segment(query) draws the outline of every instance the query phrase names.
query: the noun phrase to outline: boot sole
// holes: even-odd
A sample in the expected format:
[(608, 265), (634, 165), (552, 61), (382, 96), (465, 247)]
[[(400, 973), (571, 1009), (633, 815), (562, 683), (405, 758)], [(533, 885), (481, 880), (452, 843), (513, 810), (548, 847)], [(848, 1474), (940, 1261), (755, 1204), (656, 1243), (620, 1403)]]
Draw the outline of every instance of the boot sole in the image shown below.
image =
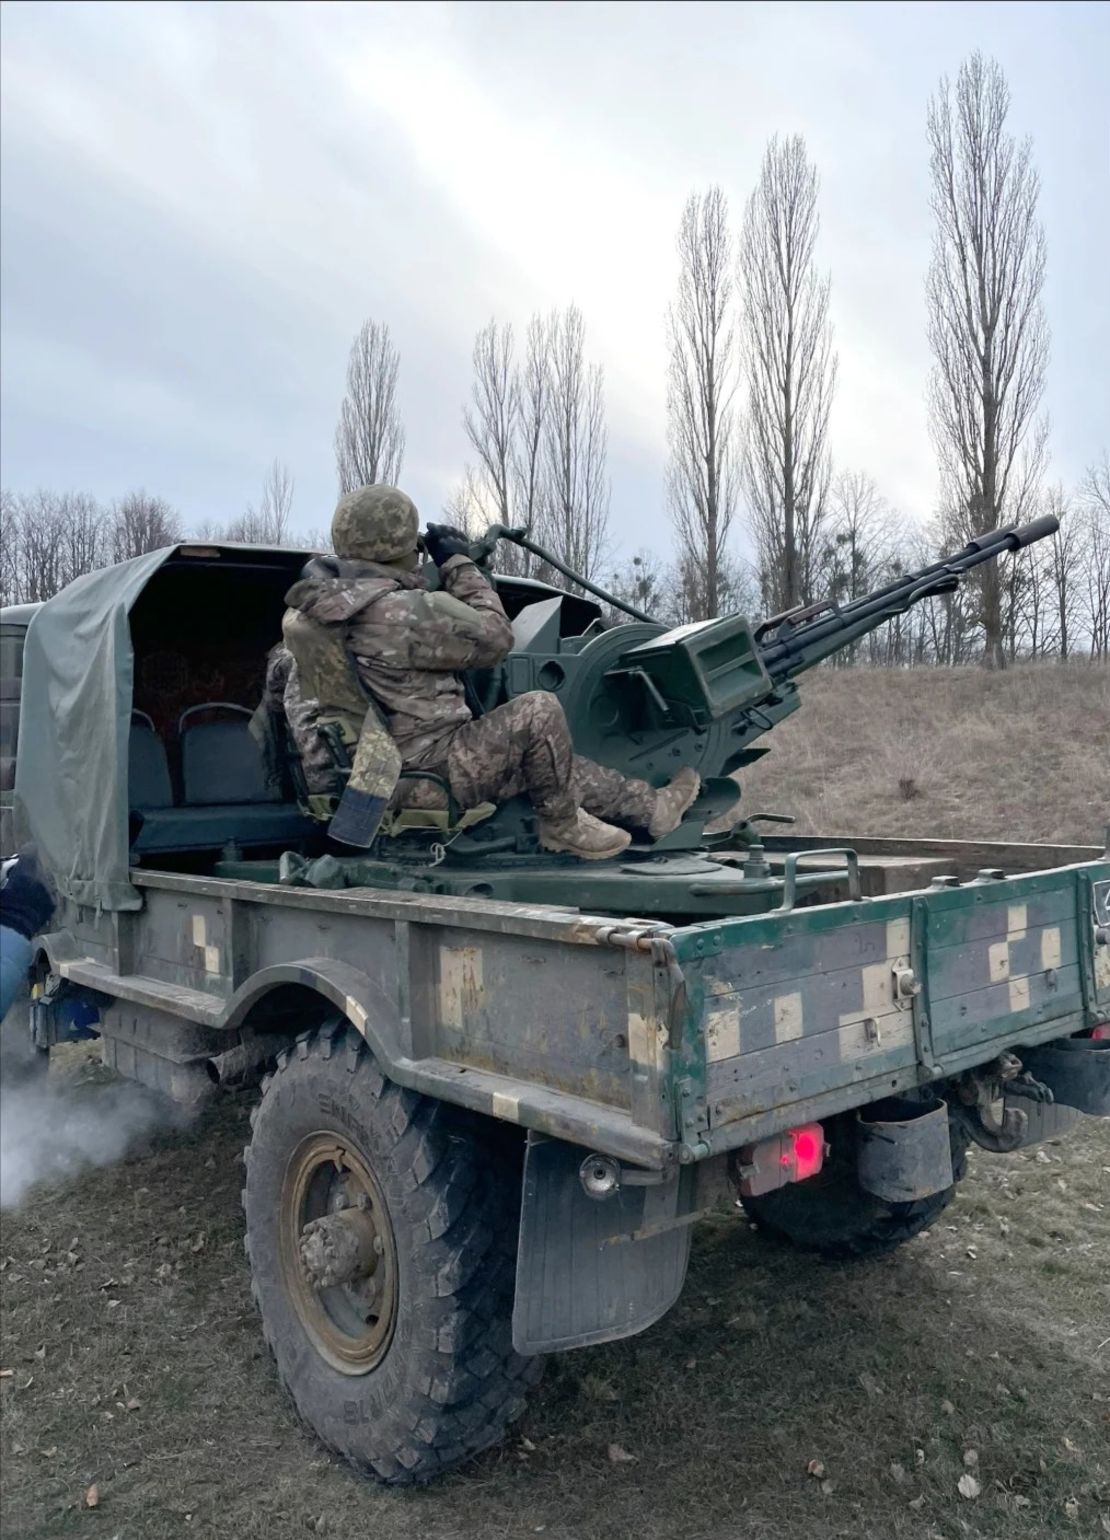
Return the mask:
[(541, 839), (540, 844), (542, 849), (553, 853), (568, 853), (584, 860), (603, 860), (610, 859), (622, 853), (631, 842), (631, 835), (626, 840), (610, 849), (599, 851), (584, 851), (567, 842), (557, 840)]

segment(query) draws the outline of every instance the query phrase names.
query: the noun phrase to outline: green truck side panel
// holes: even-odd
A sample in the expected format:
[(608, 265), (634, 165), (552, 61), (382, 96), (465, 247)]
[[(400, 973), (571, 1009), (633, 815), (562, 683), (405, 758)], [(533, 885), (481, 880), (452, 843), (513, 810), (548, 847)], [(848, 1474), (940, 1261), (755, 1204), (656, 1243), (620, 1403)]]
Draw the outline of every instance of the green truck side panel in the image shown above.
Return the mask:
[(294, 984), (321, 993), (365, 1034), (384, 1069), (403, 1085), (647, 1166), (696, 1159), (989, 1062), (1001, 1049), (1045, 1042), (1110, 1016), (1110, 946), (1097, 938), (1110, 901), (1110, 860), (1022, 876), (676, 929), (539, 906), (361, 890), (333, 892), (155, 873), (132, 874), (145, 899), (141, 911), (110, 914), (67, 904), (48, 949), (62, 977), (143, 1009), (203, 1024), (216, 1039), (246, 1024), (268, 990)]
[(829, 1092), (871, 1090), (861, 1101), (986, 1060), (1006, 1046), (1058, 1037), (1102, 1017), (1110, 994), (1110, 948), (1095, 945), (1094, 885), (1110, 880), (1110, 862), (958, 887), (689, 928), (673, 938), (687, 980), (688, 1010), (680, 1053), (689, 1139), (773, 1112), (782, 1115)]

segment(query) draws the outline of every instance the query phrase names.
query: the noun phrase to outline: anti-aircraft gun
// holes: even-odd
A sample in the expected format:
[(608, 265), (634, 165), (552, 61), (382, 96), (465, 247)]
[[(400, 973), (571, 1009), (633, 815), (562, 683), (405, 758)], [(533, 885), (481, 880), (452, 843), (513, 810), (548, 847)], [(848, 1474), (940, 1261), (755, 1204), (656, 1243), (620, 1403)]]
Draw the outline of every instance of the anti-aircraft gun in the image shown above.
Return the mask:
[[(648, 911), (678, 917), (758, 910), (835, 883), (859, 886), (854, 852), (825, 852), (835, 864), (788, 856), (780, 874), (767, 863), (753, 821), (793, 822), (789, 815), (761, 814), (754, 820), (738, 819), (727, 837), (706, 839), (705, 824), (738, 802), (735, 774), (769, 750), (755, 741), (799, 707), (797, 677), (927, 598), (952, 592), (971, 569), (1053, 534), (1059, 522), (1046, 515), (1023, 526), (998, 529), (971, 540), (964, 549), (844, 604), (831, 599), (791, 609), (753, 625), (740, 613), (670, 629), (569, 569), (520, 530), (494, 524), (470, 549), (474, 560), (488, 564), (501, 540), (512, 541), (604, 603), (629, 615), (628, 621), (608, 626), (598, 617), (577, 632), (567, 618), (574, 598), (537, 584), (538, 598), (517, 591), (513, 650), (500, 666), (472, 674), (467, 680), (472, 708), (479, 714), (530, 690), (549, 690), (562, 701), (578, 753), (660, 785), (683, 764), (701, 773), (703, 792), (678, 829), (653, 845), (632, 848), (616, 862), (590, 865), (539, 851), (532, 808), (525, 797), (513, 798), (480, 823), (461, 829), (450, 815), (448, 837), (431, 842), (396, 820), (366, 856), (315, 866), (311, 880), (353, 885), (426, 887), (433, 891), (525, 901), (568, 902), (623, 913)], [(292, 860), (286, 874), (294, 879), (303, 868)]]

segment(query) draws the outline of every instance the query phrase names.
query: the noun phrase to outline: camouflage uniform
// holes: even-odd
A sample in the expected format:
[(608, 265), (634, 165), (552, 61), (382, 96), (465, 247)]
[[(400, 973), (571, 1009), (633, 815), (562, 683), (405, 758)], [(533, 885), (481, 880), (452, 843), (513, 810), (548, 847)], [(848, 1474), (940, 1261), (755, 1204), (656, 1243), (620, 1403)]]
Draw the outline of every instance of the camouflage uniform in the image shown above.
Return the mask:
[[(439, 568), (441, 589), (429, 592), (417, 566), (415, 509), (405, 495), (392, 488), (365, 488), (342, 499), (333, 522), (333, 542), (340, 556), (315, 559), (287, 596), (286, 639), (296, 656), (295, 628), (305, 621), (341, 637), (366, 696), (380, 708), (405, 770), (422, 769), (445, 777), (463, 809), (527, 792), (543, 819), (561, 823), (574, 818), (578, 807), (630, 828), (646, 828), (653, 816), (657, 794), (653, 788), (575, 755), (561, 703), (547, 691), (531, 692), (474, 720), (459, 673), (497, 664), (512, 650), (513, 631), (495, 591), (467, 555), (451, 555)], [(321, 707), (329, 706), (327, 683), (320, 683)]]
[(577, 806), (609, 823), (635, 830), (648, 828), (656, 807), (656, 790), (645, 781), (629, 778), (575, 753), (562, 705), (552, 693), (540, 690), (524, 694), (455, 730), (443, 765), (435, 767), (445, 774), (457, 801), (465, 809), (485, 801), (498, 802), (527, 791), (541, 816), (560, 823), (572, 817)]
[(284, 790), (283, 764), (285, 753), (284, 727), (287, 727), (300, 761), (307, 790), (310, 796), (338, 795), (343, 785), (331, 748), (320, 730), (318, 701), (302, 694), (299, 671), (295, 660), (284, 643), (279, 643), (269, 652), (262, 700), (251, 721), (251, 731), (262, 750), (269, 786)]
[(328, 742), (320, 730), (320, 709), (318, 700), (302, 695), (297, 662), (289, 654), (290, 664), (287, 680), (283, 693), (283, 706), (288, 727), (301, 764), (307, 791), (310, 796), (336, 796), (342, 791), (343, 780)]

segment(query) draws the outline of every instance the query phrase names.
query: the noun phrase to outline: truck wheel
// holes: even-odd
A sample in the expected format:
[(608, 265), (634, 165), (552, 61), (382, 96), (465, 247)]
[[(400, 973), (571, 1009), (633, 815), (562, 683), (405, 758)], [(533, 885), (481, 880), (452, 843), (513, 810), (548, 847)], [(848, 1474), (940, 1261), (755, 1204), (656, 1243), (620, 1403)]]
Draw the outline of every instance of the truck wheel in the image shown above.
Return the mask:
[(742, 1197), (743, 1207), (761, 1228), (789, 1241), (800, 1249), (817, 1252), (832, 1260), (866, 1259), (886, 1255), (931, 1226), (953, 1199), (958, 1182), (966, 1175), (967, 1137), (953, 1119), (949, 1122), (954, 1185), (919, 1201), (900, 1203), (886, 1201), (863, 1190), (856, 1179), (854, 1122), (848, 1117), (835, 1119), (828, 1129), (831, 1154), (820, 1174), (804, 1182), (794, 1183), (758, 1197)]
[(501, 1137), (503, 1130), (384, 1080), (361, 1037), (344, 1023), (306, 1034), (280, 1057), (252, 1120), (243, 1197), (253, 1292), (280, 1376), (300, 1414), (324, 1442), (365, 1473), (391, 1485), (426, 1480), (461, 1463), (500, 1439), (541, 1374), (541, 1360), (515, 1354), (510, 1334), (520, 1190), (519, 1159)]
[(26, 991), (11, 1005), (0, 1029), (0, 1082), (10, 1089), (19, 1083), (41, 1084), (48, 1074), (50, 1057), (48, 1048), (38, 1048), (32, 1040), (30, 1030), (30, 995)]

